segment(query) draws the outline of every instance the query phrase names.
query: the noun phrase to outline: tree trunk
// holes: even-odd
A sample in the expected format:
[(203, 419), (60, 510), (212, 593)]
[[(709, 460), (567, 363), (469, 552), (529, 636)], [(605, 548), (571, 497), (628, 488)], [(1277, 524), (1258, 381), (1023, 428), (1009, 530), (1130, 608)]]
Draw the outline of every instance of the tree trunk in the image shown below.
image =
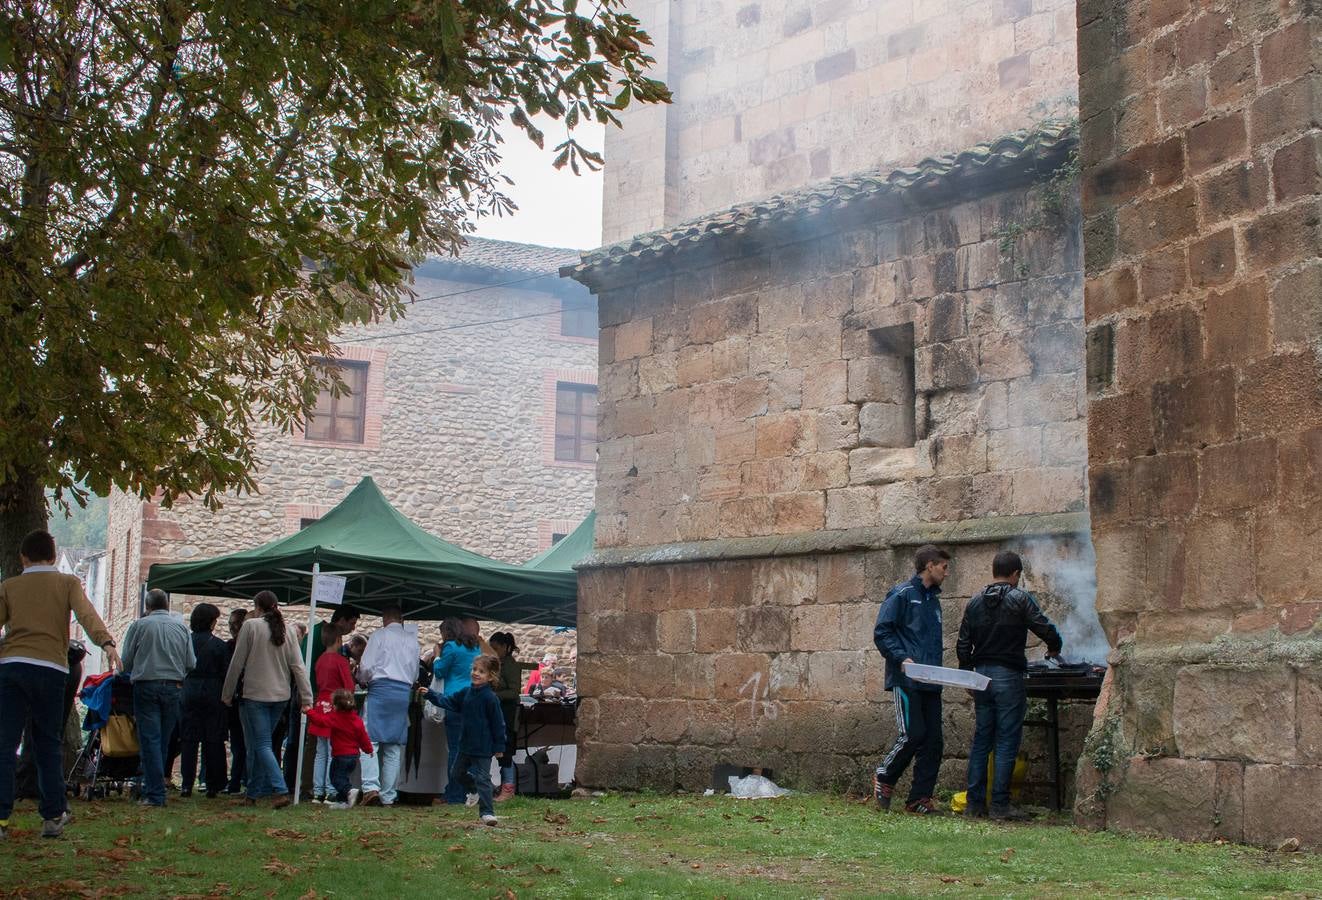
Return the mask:
[(19, 547), (24, 537), (33, 530), (46, 529), (48, 512), (43, 486), (34, 473), (26, 469), (18, 469), (14, 479), (0, 482), (0, 572), (6, 578), (21, 574)]

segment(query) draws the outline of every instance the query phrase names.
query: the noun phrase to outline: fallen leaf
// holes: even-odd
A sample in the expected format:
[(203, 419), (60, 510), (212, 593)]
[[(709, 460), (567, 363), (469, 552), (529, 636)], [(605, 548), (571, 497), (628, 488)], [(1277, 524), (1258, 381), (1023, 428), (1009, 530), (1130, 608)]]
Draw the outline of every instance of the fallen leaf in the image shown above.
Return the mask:
[(465, 849), (463, 845), (459, 844), (451, 845), (447, 848), (448, 852), (461, 852)]
[(624, 878), (620, 877), (615, 878), (613, 883), (617, 885), (624, 884)]
[(309, 890), (298, 899), (300, 900), (316, 900), (319, 896), (314, 888), (309, 888)]
[(297, 830), (282, 828), (269, 828), (264, 831), (269, 836), (278, 839), (296, 841), (307, 841), (307, 835)]
[(279, 859), (272, 859), (262, 867), (264, 870), (280, 877), (289, 878), (296, 874), (300, 870), (296, 867)]
[(939, 876), (941, 882), (948, 884), (952, 884), (959, 883), (959, 879), (949, 876)]
[(691, 864), (691, 869), (698, 870), (702, 868), (702, 867), (700, 863), (695, 863)]
[(1002, 863), (1009, 863), (1015, 854), (1015, 848), (1008, 848), (1001, 854), (1000, 859)]
[(1298, 851), (1302, 842), (1296, 837), (1291, 837), (1280, 843), (1276, 848), (1277, 852), (1288, 853)]
[(560, 874), (561, 870), (555, 867), (545, 866), (541, 864), (535, 864), (534, 868), (539, 872), (543, 874)]
[(99, 850), (88, 848), (80, 848), (76, 851), (76, 855), (81, 855), (110, 860), (116, 862), (138, 861), (144, 857), (140, 851), (120, 847), (107, 850)]
[(593, 824), (602, 824), (608, 821), (605, 817), (598, 816), (591, 820)]
[(760, 815), (755, 815), (750, 818), (750, 821), (755, 822), (764, 822), (769, 821), (768, 818), (759, 814)]
[(570, 822), (567, 815), (549, 810), (544, 811), (543, 820), (552, 824), (566, 825)]

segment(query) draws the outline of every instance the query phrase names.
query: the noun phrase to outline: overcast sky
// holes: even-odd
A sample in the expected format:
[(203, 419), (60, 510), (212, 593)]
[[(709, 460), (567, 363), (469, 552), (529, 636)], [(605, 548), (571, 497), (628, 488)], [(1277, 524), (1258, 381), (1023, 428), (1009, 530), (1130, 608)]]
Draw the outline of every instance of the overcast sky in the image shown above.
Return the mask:
[[(502, 172), (516, 182), (505, 191), (519, 208), (512, 216), (476, 219), (477, 236), (519, 242), (585, 249), (599, 247), (601, 230), (602, 174), (581, 169), (582, 175), (574, 176), (568, 166), (558, 171), (551, 165), (555, 155), (553, 148), (565, 139), (564, 125), (543, 117), (536, 122), (545, 134), (545, 150), (540, 150), (520, 131), (507, 123), (502, 130), (504, 138)], [(605, 127), (592, 124), (575, 128), (575, 136), (583, 147), (601, 152)]]

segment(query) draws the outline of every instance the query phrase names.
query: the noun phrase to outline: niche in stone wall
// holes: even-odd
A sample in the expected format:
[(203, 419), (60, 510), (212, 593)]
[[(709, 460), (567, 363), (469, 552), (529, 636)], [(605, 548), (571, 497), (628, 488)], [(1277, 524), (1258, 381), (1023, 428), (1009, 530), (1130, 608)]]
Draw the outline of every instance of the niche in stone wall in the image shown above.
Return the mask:
[(860, 361), (864, 364), (859, 379), (851, 378), (851, 398), (859, 402), (860, 445), (889, 448), (913, 447), (916, 439), (915, 404), (914, 324), (907, 322), (886, 327), (868, 329), (869, 355)]

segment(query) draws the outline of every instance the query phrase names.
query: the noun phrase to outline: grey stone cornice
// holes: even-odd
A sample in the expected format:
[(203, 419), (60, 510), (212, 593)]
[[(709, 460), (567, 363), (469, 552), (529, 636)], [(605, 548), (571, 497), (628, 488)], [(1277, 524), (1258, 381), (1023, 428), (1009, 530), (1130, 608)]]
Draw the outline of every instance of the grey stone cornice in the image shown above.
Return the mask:
[(580, 571), (624, 567), (742, 559), (768, 558), (913, 547), (926, 543), (950, 546), (998, 542), (1034, 537), (1086, 536), (1089, 532), (1089, 518), (1086, 512), (996, 517), (936, 523), (915, 523), (886, 527), (865, 527), (841, 530), (823, 530), (791, 535), (723, 539), (638, 547), (596, 549), (574, 568)]

